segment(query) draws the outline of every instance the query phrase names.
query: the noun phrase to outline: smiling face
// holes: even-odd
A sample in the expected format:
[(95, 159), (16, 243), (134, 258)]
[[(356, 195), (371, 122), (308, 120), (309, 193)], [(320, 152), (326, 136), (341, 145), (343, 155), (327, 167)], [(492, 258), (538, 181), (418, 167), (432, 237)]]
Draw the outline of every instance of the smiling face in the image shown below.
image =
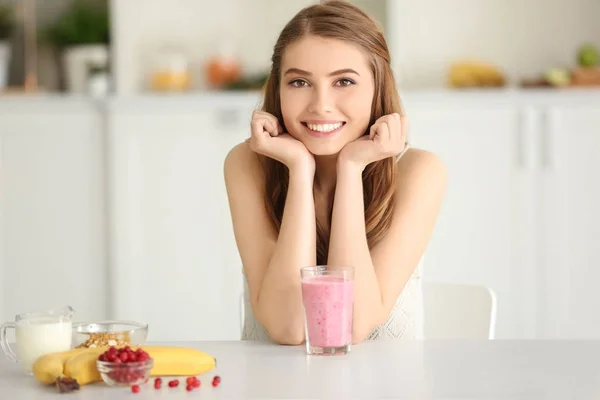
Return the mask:
[(356, 45), (340, 40), (323, 38), (309, 35), (288, 46), (283, 55), (281, 67), (280, 88), (281, 111), (285, 126), (289, 134), (303, 143), (313, 155), (330, 155), (339, 153), (346, 144), (357, 139), (364, 134), (368, 127), (371, 115), (371, 107), (374, 94), (373, 76), (367, 58)]

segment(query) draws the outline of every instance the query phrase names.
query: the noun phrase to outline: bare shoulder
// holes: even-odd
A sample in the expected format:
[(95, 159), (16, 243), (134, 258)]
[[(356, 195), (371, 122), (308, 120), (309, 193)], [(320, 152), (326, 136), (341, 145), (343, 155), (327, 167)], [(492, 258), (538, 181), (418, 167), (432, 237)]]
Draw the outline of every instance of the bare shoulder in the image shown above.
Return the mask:
[(435, 154), (426, 150), (415, 148), (410, 148), (397, 162), (398, 179), (397, 180), (398, 190), (405, 193), (410, 192), (414, 189), (419, 192), (426, 191), (430, 193), (436, 192), (442, 197), (445, 190), (447, 175), (446, 167), (442, 160)]
[(253, 181), (258, 182), (261, 180), (262, 170), (259, 157), (250, 147), (250, 145), (246, 142), (241, 142), (232, 148), (227, 155), (224, 162), (224, 173), (226, 182), (238, 178), (246, 176), (253, 176)]

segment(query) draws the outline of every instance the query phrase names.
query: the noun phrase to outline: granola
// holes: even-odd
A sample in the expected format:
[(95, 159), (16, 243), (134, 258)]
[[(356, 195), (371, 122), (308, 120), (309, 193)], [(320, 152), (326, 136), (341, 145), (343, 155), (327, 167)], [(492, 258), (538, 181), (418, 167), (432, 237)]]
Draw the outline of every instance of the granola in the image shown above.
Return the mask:
[(99, 333), (89, 333), (89, 338), (84, 342), (78, 345), (77, 348), (85, 348), (108, 347), (114, 346), (117, 347), (123, 347), (131, 344), (129, 332), (123, 332), (107, 333), (101, 332)]

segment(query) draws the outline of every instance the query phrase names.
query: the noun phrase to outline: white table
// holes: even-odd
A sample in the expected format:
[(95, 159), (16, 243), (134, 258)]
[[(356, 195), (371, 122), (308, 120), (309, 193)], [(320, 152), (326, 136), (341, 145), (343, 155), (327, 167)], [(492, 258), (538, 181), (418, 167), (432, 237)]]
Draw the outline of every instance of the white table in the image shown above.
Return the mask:
[[(33, 377), (22, 375), (14, 364), (3, 357), (0, 361), (0, 399), (91, 399), (157, 399), (307, 399), (323, 398), (334, 399), (498, 399), (600, 399), (600, 341), (399, 341), (395, 342), (366, 342), (355, 347), (349, 355), (330, 357), (304, 355), (304, 347), (280, 346), (256, 342), (214, 342), (170, 343), (198, 348), (217, 357), (217, 369), (201, 377), (202, 387), (191, 393), (186, 393), (184, 384), (173, 390), (164, 385), (160, 391), (153, 389), (151, 380), (137, 395), (124, 388), (111, 388), (101, 383), (86, 386), (71, 394), (59, 394), (54, 388), (40, 386)], [(210, 381), (215, 373), (223, 377), (219, 388), (212, 388)]]

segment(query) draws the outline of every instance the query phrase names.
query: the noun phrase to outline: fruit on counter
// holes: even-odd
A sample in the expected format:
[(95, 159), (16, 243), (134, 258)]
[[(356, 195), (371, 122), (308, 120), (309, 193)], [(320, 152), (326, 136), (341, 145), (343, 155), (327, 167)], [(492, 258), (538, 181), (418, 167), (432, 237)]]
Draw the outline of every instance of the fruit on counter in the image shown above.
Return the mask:
[(103, 352), (104, 348), (96, 348), (98, 351), (79, 354), (66, 360), (64, 367), (64, 375), (74, 379), (82, 386), (98, 381), (102, 381), (101, 376), (96, 366), (96, 361)]
[(597, 48), (592, 44), (586, 43), (579, 47), (577, 51), (577, 64), (581, 67), (592, 67), (598, 64), (599, 60), (599, 52)]
[(461, 61), (452, 64), (448, 72), (448, 85), (453, 88), (478, 87), (499, 87), (504, 86), (505, 82), (504, 74), (497, 68), (488, 63), (477, 61)]
[[(83, 348), (45, 355), (36, 360), (33, 367), (34, 375), (39, 382), (47, 384), (55, 383), (58, 379), (66, 377), (75, 379), (79, 385), (85, 385), (102, 380), (97, 368), (96, 360), (110, 349), (104, 348)], [(142, 350), (153, 360), (154, 364), (150, 376), (181, 376), (198, 375), (210, 371), (216, 367), (216, 359), (208, 354), (199, 350), (191, 348), (171, 346), (141, 346)], [(137, 351), (137, 347), (131, 349)]]
[(197, 349), (183, 347), (165, 346), (141, 346), (154, 360), (154, 366), (151, 372), (151, 376), (179, 376), (198, 375), (207, 372), (216, 368), (216, 359), (210, 355)]
[(544, 75), (547, 82), (551, 85), (557, 87), (561, 87), (568, 86), (571, 82), (571, 73), (568, 69), (564, 68), (549, 68)]
[(67, 351), (47, 354), (40, 357), (35, 361), (32, 368), (34, 376), (39, 382), (47, 384), (52, 384), (56, 383), (57, 378), (64, 377), (63, 371), (65, 362), (70, 358), (88, 352), (94, 352), (99, 354), (97, 349), (79, 348), (77, 349), (72, 349)]

